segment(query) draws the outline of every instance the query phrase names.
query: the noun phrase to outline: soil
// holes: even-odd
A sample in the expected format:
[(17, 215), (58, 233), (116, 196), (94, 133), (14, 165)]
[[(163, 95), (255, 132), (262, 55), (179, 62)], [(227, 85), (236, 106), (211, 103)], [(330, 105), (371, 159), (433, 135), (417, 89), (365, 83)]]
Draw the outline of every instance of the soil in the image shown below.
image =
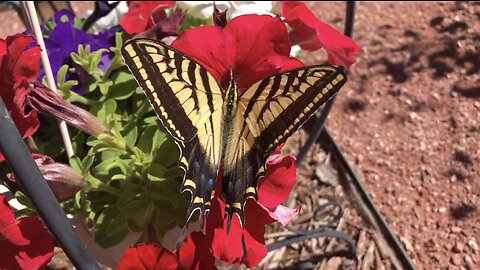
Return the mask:
[[(339, 94), (327, 125), (340, 145), (373, 199), (402, 243), (418, 269), (478, 269), (480, 265), (480, 253), (478, 249), (480, 230), (480, 49), (480, 2), (441, 2), (429, 3), (411, 2), (397, 3), (357, 2), (354, 39), (362, 48), (356, 65), (349, 77), (349, 81)], [(319, 18), (334, 24), (338, 30), (342, 30), (345, 6), (338, 3), (309, 3)], [(308, 64), (316, 63), (321, 58), (306, 56)]]
[[(357, 2), (356, 18), (353, 38), (362, 48), (356, 65), (349, 75), (349, 80), (339, 94), (327, 125), (376, 204), (418, 269), (480, 269), (480, 66), (480, 2), (408, 2), (398, 3), (376, 2)], [(345, 210), (336, 228), (352, 236), (357, 246), (357, 257), (353, 260), (337, 257), (326, 258), (319, 256), (326, 250), (343, 246), (339, 241), (312, 240), (305, 244), (296, 244), (270, 253), (260, 268), (285, 267), (296, 261), (307, 258), (314, 262), (313, 269), (393, 269), (392, 265), (376, 245), (374, 234), (361, 218), (338, 183), (326, 180), (338, 178), (338, 173), (329, 164), (328, 155), (316, 144), (298, 171), (298, 184), (292, 196), (291, 205), (302, 204), (302, 212), (292, 226), (299, 226), (311, 217), (314, 207), (328, 197), (341, 200)], [(312, 2), (308, 4), (318, 17), (343, 31), (345, 3)], [(22, 23), (13, 11), (2, 9), (0, 19), (0, 38), (22, 31)], [(302, 55), (307, 65), (322, 62), (325, 58), (321, 51)], [(298, 153), (298, 144), (305, 141), (306, 133), (300, 131), (289, 144), (291, 153)], [(274, 236), (284, 229), (271, 226), (267, 232), (267, 243), (276, 241)], [(90, 4), (74, 3), (73, 8), (83, 17)]]

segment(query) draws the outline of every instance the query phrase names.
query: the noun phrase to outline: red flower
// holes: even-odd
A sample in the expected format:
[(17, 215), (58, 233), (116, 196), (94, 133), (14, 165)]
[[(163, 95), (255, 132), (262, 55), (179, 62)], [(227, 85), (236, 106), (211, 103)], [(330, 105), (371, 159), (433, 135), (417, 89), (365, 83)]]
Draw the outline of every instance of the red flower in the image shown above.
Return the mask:
[[(244, 208), (245, 214), (245, 230), (243, 231), (237, 218), (233, 218), (229, 234), (226, 230), (227, 217), (224, 216), (225, 203), (217, 197), (212, 200), (211, 209), (206, 219), (206, 237), (209, 243), (211, 243), (213, 255), (217, 258), (228, 264), (233, 263), (238, 264), (243, 263), (248, 267), (254, 267), (265, 257), (267, 252), (264, 239), (265, 225), (278, 221), (284, 225), (297, 215), (300, 209), (290, 209), (285, 207), (281, 204), (287, 197), (291, 191), (295, 182), (296, 167), (294, 158), (289, 155), (279, 160), (280, 146), (275, 153), (270, 157), (266, 164), (266, 175), (259, 180), (257, 192), (258, 196), (258, 201), (251, 199), (247, 200)], [(243, 233), (245, 241), (247, 254), (244, 258), (241, 240)]]
[(215, 266), (215, 260), (210, 251), (210, 248), (206, 245), (205, 236), (199, 232), (195, 232), (190, 234), (177, 251), (172, 252), (154, 243), (149, 243), (137, 245), (133, 247), (129, 247), (124, 253), (121, 258), (117, 270), (137, 269), (140, 270), (144, 269), (147, 270), (159, 269), (166, 270), (190, 270), (217, 269)]
[(12, 210), (4, 196), (0, 194), (0, 245), (1, 249), (0, 256), (0, 269), (44, 269), (53, 256), (54, 243), (52, 237), (44, 227), (43, 223), (39, 219), (31, 217), (26, 217), (16, 220)]
[(196, 60), (212, 74), (219, 83), (229, 79), (230, 69), (232, 69), (234, 78), (241, 93), (257, 81), (280, 72), (303, 66), (302, 62), (290, 56), (291, 46), (285, 24), (278, 18), (273, 18), (267, 15), (260, 16), (251, 14), (236, 17), (223, 28), (215, 26), (203, 26), (184, 31), (171, 45), (177, 49)]
[(295, 1), (289, 1), (287, 2), (282, 2), (283, 8), (282, 12), (285, 20), (292, 29), (289, 36), (293, 44), (298, 45), (305, 50), (312, 51), (323, 48), (327, 51), (328, 57), (328, 62), (332, 64), (342, 66), (348, 69), (355, 63), (354, 55), (362, 49), (349, 38), (335, 30), (334, 28), (319, 20), (307, 7), (304, 3)]
[[(31, 111), (25, 114), (26, 97), (28, 90), (28, 82), (35, 81), (39, 73), (39, 68), (40, 48), (36, 46), (26, 49), (33, 40), (33, 37), (22, 35), (8, 36), (6, 41), (0, 39), (0, 95), (4, 102), (12, 118), (20, 133), (24, 138), (32, 135), (38, 128), (39, 124), (36, 111)], [(0, 161), (4, 159), (0, 153)]]
[[(220, 84), (230, 79), (230, 69), (241, 93), (257, 81), (280, 72), (303, 66), (303, 62), (289, 56), (291, 46), (286, 26), (280, 19), (265, 15), (245, 15), (234, 18), (224, 28), (213, 26), (204, 26), (184, 31), (171, 45), (196, 60), (212, 74)], [(277, 221), (285, 224), (298, 213), (298, 209), (289, 209), (280, 205), (289, 194), (295, 181), (295, 160), (290, 156), (277, 160), (279, 149), (266, 163), (266, 176), (258, 181), (258, 201), (248, 199), (245, 205), (245, 230), (243, 231), (237, 218), (232, 219), (231, 227), (228, 236), (226, 230), (227, 219), (224, 215), (225, 204), (219, 197), (214, 197), (211, 202), (211, 207), (205, 223), (206, 238), (211, 247), (214, 256), (226, 263), (243, 263), (250, 267), (257, 265), (266, 255), (266, 249), (264, 239), (265, 225)], [(243, 258), (242, 235), (244, 235), (247, 257)]]
[(155, 23), (167, 17), (164, 9), (173, 7), (176, 3), (173, 1), (132, 1), (128, 3), (129, 8), (127, 13), (123, 16), (119, 23), (120, 26), (129, 34), (136, 34), (141, 33), (152, 27)]

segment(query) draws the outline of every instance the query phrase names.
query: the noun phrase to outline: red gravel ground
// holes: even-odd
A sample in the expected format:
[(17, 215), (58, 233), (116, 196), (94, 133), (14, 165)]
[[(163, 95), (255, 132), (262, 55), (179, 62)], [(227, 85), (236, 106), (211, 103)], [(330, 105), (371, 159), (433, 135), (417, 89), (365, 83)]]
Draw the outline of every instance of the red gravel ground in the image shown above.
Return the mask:
[[(339, 95), (328, 123), (330, 129), (377, 205), (402, 243), (418, 269), (480, 269), (480, 263), (480, 142), (480, 2), (406, 2), (402, 3), (358, 2), (354, 34), (354, 39), (363, 49), (358, 58), (358, 62), (349, 77), (349, 81)], [(320, 18), (342, 31), (345, 3), (312, 2), (308, 4)], [(0, 18), (0, 38), (22, 31), (22, 24), (13, 12), (2, 11)], [(323, 56), (318, 53), (304, 55), (307, 64), (319, 63)], [(74, 3), (74, 8), (82, 16), (91, 4)]]
[[(375, 202), (402, 243), (418, 269), (480, 269), (480, 168), (480, 2), (432, 2), (428, 3), (410, 2), (398, 3), (358, 2), (354, 39), (363, 49), (347, 84), (339, 95), (328, 125)], [(309, 3), (319, 17), (333, 23), (340, 31), (343, 27), (344, 3)], [(315, 63), (318, 58), (307, 63)]]

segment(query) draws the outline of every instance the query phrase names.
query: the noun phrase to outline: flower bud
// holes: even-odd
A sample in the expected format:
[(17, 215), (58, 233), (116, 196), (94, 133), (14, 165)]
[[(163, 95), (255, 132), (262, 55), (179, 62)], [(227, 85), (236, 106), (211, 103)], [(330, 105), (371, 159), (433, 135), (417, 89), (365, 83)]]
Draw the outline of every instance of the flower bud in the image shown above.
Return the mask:
[(89, 112), (77, 106), (66, 102), (53, 91), (47, 87), (39, 83), (35, 82), (31, 87), (27, 97), (28, 101), (33, 108), (42, 113), (48, 114), (65, 121), (70, 124), (85, 132), (95, 136), (104, 133), (110, 134), (110, 131), (105, 127)]

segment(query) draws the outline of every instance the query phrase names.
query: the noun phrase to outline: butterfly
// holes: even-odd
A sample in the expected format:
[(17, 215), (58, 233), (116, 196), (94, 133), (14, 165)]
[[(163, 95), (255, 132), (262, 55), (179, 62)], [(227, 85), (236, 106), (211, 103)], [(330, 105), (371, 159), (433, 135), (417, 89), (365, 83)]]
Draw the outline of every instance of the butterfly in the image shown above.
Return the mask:
[(258, 199), (256, 190), (258, 179), (265, 175), (265, 163), (270, 154), (315, 113), (319, 107), (335, 94), (347, 80), (343, 69), (328, 65), (317, 65), (303, 67), (273, 75), (257, 82), (240, 94), (237, 90), (237, 85), (231, 74), (228, 87), (222, 87), (208, 71), (194, 60), (181, 52), (160, 42), (147, 39), (131, 39), (124, 44), (121, 51), (126, 64), (143, 90), (162, 124), (175, 140), (181, 151), (178, 165), (185, 171), (181, 192), (188, 191), (192, 194), (187, 216), (189, 220), (196, 211), (200, 211), (203, 220), (210, 210), (211, 200), (215, 194), (215, 188), (218, 175), (221, 170), (221, 190), (226, 204), (225, 213), (228, 217), (227, 228), (228, 233), (233, 213), (237, 215), (243, 228), (245, 222), (243, 207), (247, 198)]

